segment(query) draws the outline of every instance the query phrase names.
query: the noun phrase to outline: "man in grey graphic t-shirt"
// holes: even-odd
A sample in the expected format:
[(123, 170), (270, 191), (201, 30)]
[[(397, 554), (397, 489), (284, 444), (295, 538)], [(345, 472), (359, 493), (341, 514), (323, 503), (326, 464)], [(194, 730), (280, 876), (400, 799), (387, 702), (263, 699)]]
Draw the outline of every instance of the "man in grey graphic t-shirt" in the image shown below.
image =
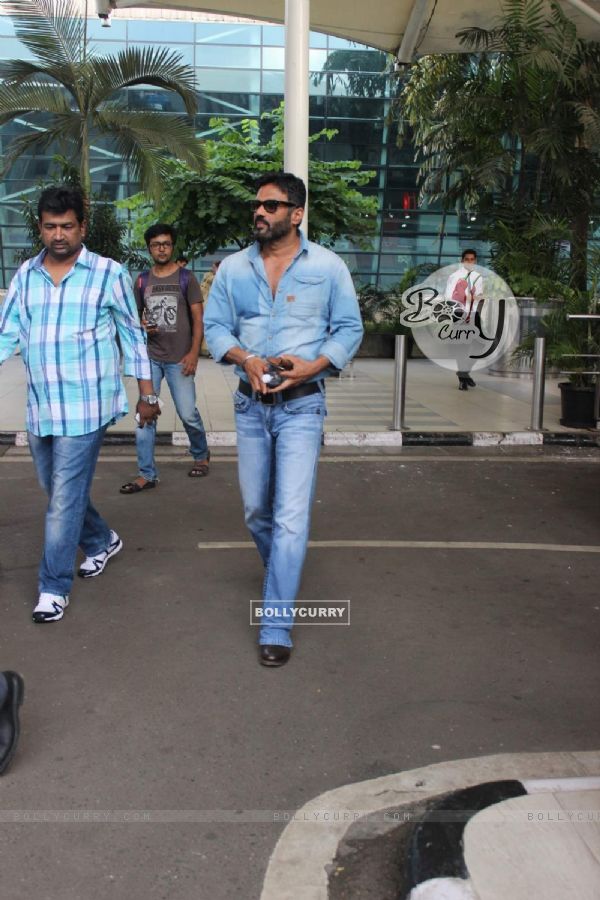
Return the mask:
[[(172, 226), (160, 223), (148, 228), (144, 237), (154, 264), (150, 270), (140, 274), (136, 281), (134, 290), (142, 324), (148, 336), (148, 353), (151, 365), (154, 394), (146, 400), (157, 405), (162, 379), (166, 378), (176, 409), (190, 440), (190, 449), (194, 462), (188, 474), (192, 477), (208, 476), (210, 453), (207, 446), (205, 429), (196, 405), (194, 378), (203, 335), (202, 296), (198, 282), (191, 272), (178, 266), (173, 257), (176, 233)], [(154, 455), (156, 429), (154, 425), (136, 429), (136, 441), (139, 473), (135, 480), (121, 486), (121, 493), (130, 494), (156, 487), (158, 477)]]

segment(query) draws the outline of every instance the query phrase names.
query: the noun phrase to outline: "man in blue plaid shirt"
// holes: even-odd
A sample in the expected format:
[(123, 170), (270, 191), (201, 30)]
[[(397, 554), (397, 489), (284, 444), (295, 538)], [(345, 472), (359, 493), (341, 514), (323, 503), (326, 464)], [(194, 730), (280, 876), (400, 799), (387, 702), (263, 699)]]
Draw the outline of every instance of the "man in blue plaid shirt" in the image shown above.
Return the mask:
[(104, 434), (109, 425), (129, 411), (120, 372), (120, 355), (115, 336), (118, 332), (124, 361), (124, 374), (137, 377), (140, 391), (137, 409), (141, 426), (154, 421), (160, 411), (152, 387), (150, 367), (129, 276), (119, 263), (88, 251), (83, 244), (86, 229), (84, 197), (81, 191), (67, 186), (45, 189), (38, 203), (39, 228), (44, 250), (21, 266), (11, 282), (0, 316), (0, 364), (19, 346), (28, 376), (27, 426), (29, 445), (40, 483), (48, 495), (44, 551), (39, 572), (39, 599), (32, 616), (35, 623), (60, 620), (69, 601), (78, 545), (86, 557), (77, 573), (85, 579), (101, 574), (108, 560), (121, 550), (123, 543), (90, 503), (90, 488)]

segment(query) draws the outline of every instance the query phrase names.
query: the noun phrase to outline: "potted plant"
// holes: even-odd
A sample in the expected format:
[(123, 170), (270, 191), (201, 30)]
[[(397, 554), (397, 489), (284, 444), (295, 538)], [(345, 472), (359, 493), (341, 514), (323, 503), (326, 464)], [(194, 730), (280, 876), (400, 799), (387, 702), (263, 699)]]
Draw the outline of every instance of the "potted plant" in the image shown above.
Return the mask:
[(402, 311), (402, 295), (408, 288), (417, 283), (427, 274), (434, 270), (436, 266), (425, 264), (420, 266), (407, 269), (397, 284), (386, 290), (370, 285), (364, 285), (358, 288), (357, 293), (365, 334), (357, 355), (361, 357), (376, 357), (393, 358), (395, 353), (395, 336), (404, 334), (408, 336), (408, 356), (413, 355), (414, 341), (411, 329), (399, 321)]
[[(595, 295), (595, 291), (585, 292), (573, 290), (560, 307), (541, 319), (541, 333), (546, 339), (546, 363), (558, 369), (561, 373), (568, 374), (568, 381), (558, 382), (561, 393), (561, 424), (570, 427), (582, 428), (595, 426), (596, 421), (594, 414), (595, 379), (600, 376), (592, 373), (600, 371), (600, 320), (567, 319), (568, 315), (585, 314), (597, 314), (600, 306), (600, 298)], [(532, 359), (536, 332), (529, 332), (522, 341), (515, 352), (517, 358)]]

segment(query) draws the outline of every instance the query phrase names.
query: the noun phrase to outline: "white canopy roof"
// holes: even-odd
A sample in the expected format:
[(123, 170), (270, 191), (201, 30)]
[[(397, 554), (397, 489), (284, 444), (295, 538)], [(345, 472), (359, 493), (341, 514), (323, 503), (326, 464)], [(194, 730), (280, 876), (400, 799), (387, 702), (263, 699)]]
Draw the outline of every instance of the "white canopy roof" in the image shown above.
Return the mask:
[[(456, 51), (462, 49), (455, 35), (462, 29), (473, 26), (489, 28), (502, 11), (502, 0), (310, 0), (310, 26), (312, 30), (329, 33), (394, 53), (398, 51), (405, 37), (404, 53), (400, 55), (401, 61), (409, 61), (415, 51), (420, 54)], [(97, 0), (99, 13), (106, 12), (110, 6), (117, 10), (132, 7), (144, 7), (150, 9), (168, 9), (227, 14), (274, 22), (283, 22), (285, 15), (285, 0), (171, 0)], [(600, 40), (600, 0), (560, 0), (563, 10), (576, 23), (580, 36), (592, 40)]]

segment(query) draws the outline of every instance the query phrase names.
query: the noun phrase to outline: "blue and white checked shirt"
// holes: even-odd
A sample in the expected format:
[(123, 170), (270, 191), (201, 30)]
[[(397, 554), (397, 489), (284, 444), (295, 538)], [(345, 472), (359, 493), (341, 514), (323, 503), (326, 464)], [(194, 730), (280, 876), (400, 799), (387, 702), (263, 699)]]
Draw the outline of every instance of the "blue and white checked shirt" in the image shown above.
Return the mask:
[(27, 429), (37, 436), (72, 436), (90, 433), (127, 414), (128, 406), (120, 372), (120, 357), (115, 335), (119, 335), (124, 362), (124, 374), (143, 379), (151, 379), (150, 366), (129, 276), (120, 264), (91, 252), (83, 247), (73, 267), (56, 287), (43, 264), (46, 250), (24, 263), (11, 281), (6, 299), (0, 313), (0, 363), (7, 359), (19, 344), (27, 372), (28, 395), (27, 412)]

